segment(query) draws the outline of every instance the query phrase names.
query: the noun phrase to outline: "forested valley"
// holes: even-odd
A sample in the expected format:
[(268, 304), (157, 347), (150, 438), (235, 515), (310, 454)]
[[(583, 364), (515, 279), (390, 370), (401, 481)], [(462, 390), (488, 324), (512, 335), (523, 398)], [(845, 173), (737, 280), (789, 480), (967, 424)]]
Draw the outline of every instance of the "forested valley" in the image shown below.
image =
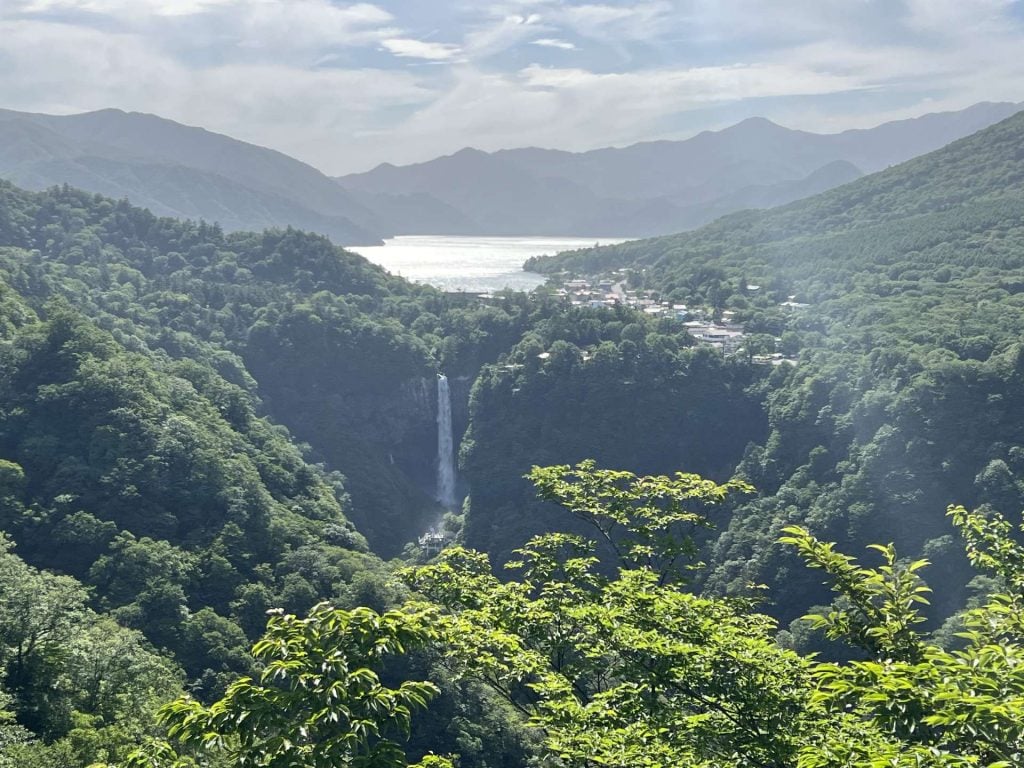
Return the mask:
[[(552, 287), (485, 298), (441, 292), (391, 276), (322, 237), (291, 229), (227, 234), (215, 225), (159, 218), (140, 208), (66, 187), (31, 193), (0, 181), (0, 766), (178, 768), (185, 766), (715, 766), (1011, 766), (1024, 764), (1024, 555), (1018, 523), (1024, 503), (1024, 113), (933, 153), (783, 208), (733, 214), (692, 233), (561, 255), (530, 265), (561, 277), (611, 275), (666, 302), (733, 314), (747, 331), (747, 350), (731, 357), (696, 342), (674, 316), (567, 305)], [(436, 500), (438, 373), (451, 382), (462, 507), (447, 511)], [(432, 528), (454, 544), (438, 554), (419, 544)], [(790, 354), (796, 364), (764, 365), (754, 348)]]

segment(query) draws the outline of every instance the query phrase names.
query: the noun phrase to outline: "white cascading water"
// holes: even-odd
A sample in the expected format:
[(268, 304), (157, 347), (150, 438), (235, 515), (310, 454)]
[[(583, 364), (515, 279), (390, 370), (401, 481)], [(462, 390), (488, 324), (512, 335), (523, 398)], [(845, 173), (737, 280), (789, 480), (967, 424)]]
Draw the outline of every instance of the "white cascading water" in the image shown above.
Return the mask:
[(451, 411), (451, 396), (447, 377), (438, 373), (437, 388), (438, 403), (437, 418), (438, 446), (437, 499), (445, 509), (454, 509), (456, 505), (456, 492), (455, 488), (456, 472)]

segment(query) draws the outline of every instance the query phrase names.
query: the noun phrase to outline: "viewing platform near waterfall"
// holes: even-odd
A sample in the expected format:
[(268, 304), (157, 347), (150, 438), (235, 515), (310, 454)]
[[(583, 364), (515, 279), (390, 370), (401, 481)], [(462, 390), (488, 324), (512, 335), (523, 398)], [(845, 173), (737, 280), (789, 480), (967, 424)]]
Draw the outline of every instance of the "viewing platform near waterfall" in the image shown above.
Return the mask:
[(445, 548), (454, 541), (454, 536), (450, 532), (431, 530), (421, 536), (418, 540), (418, 544), (425, 554), (432, 557), (438, 554)]

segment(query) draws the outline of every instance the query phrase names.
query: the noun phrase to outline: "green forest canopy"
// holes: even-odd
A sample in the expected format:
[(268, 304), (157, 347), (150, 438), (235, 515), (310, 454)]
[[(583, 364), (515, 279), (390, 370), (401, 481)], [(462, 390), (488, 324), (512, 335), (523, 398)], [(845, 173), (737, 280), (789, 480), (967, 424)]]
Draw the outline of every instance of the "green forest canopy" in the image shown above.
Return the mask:
[[(42, 620), (43, 634), (3, 634), (2, 749), (20, 766), (83, 766), (95, 760), (123, 761), (145, 736), (160, 736), (156, 708), (187, 690), (199, 707), (211, 707), (270, 657), (249, 655), (271, 608), (302, 617), (321, 601), (366, 620), (406, 603), (410, 590), (385, 562), (441, 515), (430, 495), (436, 439), (429, 383), (440, 369), (461, 386), (455, 403), (466, 514), (448, 522), (464, 542), (504, 564), (538, 534), (570, 547), (593, 524), (551, 487), (538, 499), (525, 475), (533, 465), (562, 465), (592, 458), (644, 478), (694, 470), (725, 486), (734, 475), (755, 488), (699, 510), (703, 524), (688, 529), (686, 554), (708, 565), (688, 572), (689, 585), (649, 584), (653, 559), (617, 576), (614, 540), (602, 534), (594, 558), (582, 549), (565, 574), (531, 544), (547, 571), (527, 588), (514, 568), (496, 582), (481, 557), (455, 551), (411, 581), (430, 594), (424, 575), (453, 562), (483, 600), (473, 620), (510, 638), (546, 627), (543, 601), (585, 586), (578, 623), (612, 608), (625, 618), (622, 636), (579, 637), (594, 654), (622, 651), (633, 620), (674, 622), (682, 604), (722, 626), (707, 663), (742, 634), (756, 660), (793, 675), (807, 737), (895, 757), (905, 746), (922, 766), (1015, 763), (1013, 660), (1020, 634), (998, 606), (1015, 604), (1015, 532), (990, 519), (1024, 508), (1020, 267), (1024, 266), (1024, 117), (1018, 116), (938, 152), (782, 210), (737, 214), (694, 233), (562, 257), (549, 268), (626, 269), (630, 283), (667, 301), (734, 313), (750, 332), (799, 356), (797, 365), (772, 368), (696, 346), (680, 324), (627, 310), (570, 308), (542, 292), (479, 302), (411, 285), (318, 237), (291, 230), (226, 235), (214, 225), (160, 219), (126, 204), (64, 188), (33, 195), (0, 182), (0, 525), (16, 548), (3, 553), (10, 584), (23, 585), (0, 605), (0, 620), (20, 629)], [(654, 721), (606, 715), (596, 691), (629, 702), (632, 667), (618, 659), (615, 684), (573, 699), (558, 676), (510, 693), (459, 671), (465, 631), (374, 664), (382, 686), (394, 692), (403, 680), (431, 680), (440, 692), (412, 722), (409, 758), (458, 753), (463, 766), (523, 766), (540, 753), (525, 716), (562, 718), (544, 729), (551, 752), (567, 758), (644, 738)], [(739, 743), (703, 744), (696, 722), (673, 722), (685, 740), (652, 747), (651, 760), (716, 759)], [(864, 588), (824, 615), (817, 635), (799, 617), (833, 598), (799, 556)], [(881, 537), (913, 559), (862, 572), (818, 541), (855, 551)], [(929, 676), (976, 662), (992, 700), (966, 703)], [(510, 627), (485, 611), (489, 599), (518, 593), (539, 624)], [(745, 743), (752, 761), (809, 759), (810, 742)], [(111, 647), (93, 659), (126, 689), (98, 687), (81, 649), (101, 634)], [(899, 720), (867, 691), (907, 690), (914, 720)], [(917, 603), (919, 558), (936, 561), (929, 604)], [(959, 724), (979, 719), (991, 729), (970, 749)], [(828, 673), (805, 654), (863, 661)], [(528, 644), (509, 648), (508, 664), (541, 663)], [(959, 640), (956, 633), (975, 620), (997, 627)], [(668, 542), (648, 529), (647, 552), (654, 559)], [(319, 613), (281, 625), (318, 629)], [(810, 307), (793, 313), (779, 305), (791, 296)], [(964, 757), (930, 764), (935, 748)], [(950, 502), (979, 511), (944, 516)], [(841, 699), (853, 718), (830, 718)], [(957, 542), (958, 527), (968, 534), (967, 557)], [(25, 590), (46, 598), (24, 605)], [(752, 614), (748, 597), (765, 596)]]
[[(242, 679), (209, 708), (186, 697), (162, 709), (160, 717), (183, 757), (167, 742), (155, 742), (128, 759), (133, 768), (171, 768), (223, 757), (226, 765), (372, 766), (401, 768), (409, 764), (394, 736), (438, 689), (428, 681), (403, 681), (397, 689), (382, 686), (377, 671), (383, 658), (413, 644), (436, 643), (459, 674), (481, 680), (520, 711), (543, 737), (540, 764), (568, 766), (750, 768), (769, 766), (869, 768), (927, 766), (1009, 768), (1024, 756), (1024, 680), (1019, 673), (1024, 550), (1008, 538), (1010, 524), (955, 508), (949, 512), (965, 537), (971, 562), (1000, 578), (1002, 589), (964, 616), (965, 641), (957, 651), (946, 650), (918, 631), (929, 590), (919, 578), (928, 561), (900, 563), (892, 546), (877, 546), (883, 565), (866, 568), (798, 527), (788, 528), (783, 542), (795, 548), (810, 566), (825, 571), (841, 599), (830, 610), (808, 618), (818, 629), (859, 649), (859, 660), (838, 664), (822, 662), (779, 646), (773, 619), (752, 612), (750, 602), (698, 597), (681, 587), (680, 557), (691, 541), (679, 528), (701, 523), (690, 504), (718, 503), (741, 486), (720, 486), (695, 476), (642, 477), (583, 465), (535, 468), (531, 476), (541, 492), (585, 520), (602, 536), (616, 531), (619, 572), (613, 579), (602, 576), (590, 541), (561, 533), (535, 537), (518, 554), (519, 579), (503, 582), (493, 576), (486, 554), (450, 549), (437, 563), (405, 572), (409, 583), (428, 598), (384, 614), (317, 607), (306, 620), (276, 616), (253, 652), (267, 663), (258, 680)], [(429, 756), (416, 765), (449, 766), (446, 758)]]

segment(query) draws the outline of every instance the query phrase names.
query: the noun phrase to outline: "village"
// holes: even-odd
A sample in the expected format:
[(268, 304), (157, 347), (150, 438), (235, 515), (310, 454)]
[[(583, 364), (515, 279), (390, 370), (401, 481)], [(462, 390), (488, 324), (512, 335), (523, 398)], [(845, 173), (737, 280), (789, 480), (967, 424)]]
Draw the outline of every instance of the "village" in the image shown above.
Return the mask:
[[(682, 324), (696, 341), (718, 350), (728, 357), (744, 353), (747, 335), (742, 324), (735, 321), (736, 311), (722, 310), (716, 319), (708, 308), (694, 307), (657, 299), (653, 292), (626, 288), (624, 274), (616, 272), (590, 279), (576, 278), (565, 280), (554, 290), (554, 294), (573, 306), (588, 306), (594, 308), (624, 306), (637, 310), (650, 317), (667, 317)], [(751, 363), (761, 365), (797, 365), (797, 359), (777, 351), (766, 354), (750, 354)], [(792, 312), (806, 309), (809, 305), (795, 301), (796, 296), (789, 296), (786, 301), (780, 303), (780, 308)], [(751, 292), (759, 292), (760, 286), (747, 284), (746, 289)]]

